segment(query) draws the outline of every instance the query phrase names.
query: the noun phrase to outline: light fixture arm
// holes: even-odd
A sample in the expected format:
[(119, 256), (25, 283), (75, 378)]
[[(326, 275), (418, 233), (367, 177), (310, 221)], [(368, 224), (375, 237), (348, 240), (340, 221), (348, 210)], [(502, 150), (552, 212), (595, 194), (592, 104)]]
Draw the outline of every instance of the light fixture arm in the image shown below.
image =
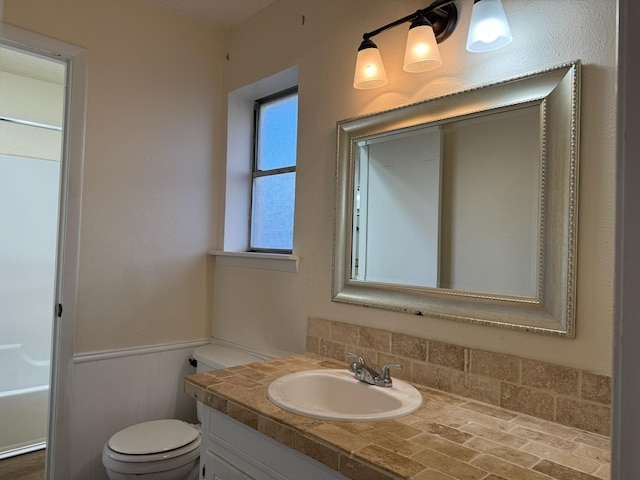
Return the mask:
[[(455, 30), (458, 19), (457, 0), (436, 0), (430, 5), (374, 30), (363, 34), (363, 39), (358, 49), (353, 87), (357, 89), (367, 89), (380, 87), (387, 84), (388, 80), (382, 59), (376, 44), (371, 40), (374, 36), (397, 26), (410, 22), (402, 70), (412, 73), (425, 72), (439, 67), (443, 64), (438, 45), (449, 37)], [(500, 0), (474, 0), (466, 47), (469, 52), (485, 52), (500, 48), (508, 44), (513, 39)]]
[(371, 37), (402, 24), (414, 21), (418, 17), (422, 16), (426, 17), (430, 24), (432, 25), (437, 42), (440, 43), (450, 36), (455, 28), (457, 22), (458, 14), (455, 4), (455, 0), (439, 0), (423, 9), (417, 11), (372, 31), (363, 34), (363, 40), (370, 40)]

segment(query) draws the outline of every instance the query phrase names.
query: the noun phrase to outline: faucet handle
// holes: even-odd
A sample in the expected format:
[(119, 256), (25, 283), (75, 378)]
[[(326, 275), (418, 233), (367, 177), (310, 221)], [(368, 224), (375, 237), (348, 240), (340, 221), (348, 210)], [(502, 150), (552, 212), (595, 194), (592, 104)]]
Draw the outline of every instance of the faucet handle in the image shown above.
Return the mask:
[(358, 359), (354, 362), (350, 363), (348, 367), (348, 371), (356, 374), (356, 378), (360, 380), (362, 375), (362, 369), (367, 367), (364, 358), (358, 354), (352, 352), (348, 352), (348, 356)]
[(384, 385), (382, 386), (392, 386), (392, 381), (389, 372), (389, 368), (394, 367), (392, 368), (403, 369), (401, 364), (388, 363), (383, 365), (383, 366), (378, 377), (379, 381), (381, 381)]
[(348, 356), (352, 357), (357, 358), (357, 362), (363, 365), (366, 365), (366, 363), (363, 357), (358, 354), (352, 352), (348, 352)]

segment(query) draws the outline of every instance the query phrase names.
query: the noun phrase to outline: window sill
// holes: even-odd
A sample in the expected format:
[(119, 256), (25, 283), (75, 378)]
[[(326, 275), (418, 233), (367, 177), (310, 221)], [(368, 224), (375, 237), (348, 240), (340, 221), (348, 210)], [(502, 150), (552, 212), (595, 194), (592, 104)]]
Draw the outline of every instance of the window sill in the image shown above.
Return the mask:
[(294, 273), (298, 273), (299, 256), (291, 254), (276, 254), (253, 252), (237, 252), (219, 251), (215, 250), (209, 252), (209, 255), (215, 256), (217, 265), (259, 269)]

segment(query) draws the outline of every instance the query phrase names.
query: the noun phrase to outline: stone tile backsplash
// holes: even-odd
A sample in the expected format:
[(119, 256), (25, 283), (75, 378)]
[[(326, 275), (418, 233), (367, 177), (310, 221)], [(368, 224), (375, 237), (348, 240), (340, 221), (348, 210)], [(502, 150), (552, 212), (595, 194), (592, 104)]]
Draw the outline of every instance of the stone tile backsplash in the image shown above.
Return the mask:
[(307, 351), (330, 359), (350, 363), (349, 350), (364, 356), (369, 364), (399, 363), (404, 366), (403, 370), (392, 370), (392, 376), (419, 384), (565, 425), (604, 435), (610, 435), (611, 399), (611, 378), (577, 369), (491, 352), (473, 349), (387, 331), (316, 318), (309, 318), (307, 326)]

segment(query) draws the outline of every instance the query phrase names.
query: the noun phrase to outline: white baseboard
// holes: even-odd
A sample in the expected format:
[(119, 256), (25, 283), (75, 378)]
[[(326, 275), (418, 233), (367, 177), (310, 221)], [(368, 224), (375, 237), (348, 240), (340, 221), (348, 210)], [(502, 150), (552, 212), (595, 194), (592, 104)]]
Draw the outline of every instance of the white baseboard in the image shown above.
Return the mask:
[(84, 363), (131, 356), (140, 355), (190, 348), (194, 348), (211, 343), (212, 338), (205, 338), (196, 340), (152, 345), (137, 347), (133, 347), (109, 350), (106, 350), (74, 354), (73, 359), (74, 364)]

